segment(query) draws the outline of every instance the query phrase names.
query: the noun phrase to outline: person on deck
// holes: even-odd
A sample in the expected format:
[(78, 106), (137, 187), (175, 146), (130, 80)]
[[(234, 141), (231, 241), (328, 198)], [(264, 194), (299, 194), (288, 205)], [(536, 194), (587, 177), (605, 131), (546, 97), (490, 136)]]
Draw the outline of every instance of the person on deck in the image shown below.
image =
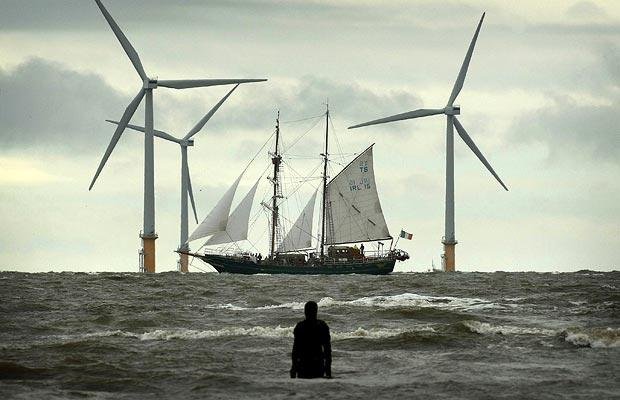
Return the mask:
[(331, 378), (331, 346), (329, 328), (325, 322), (317, 319), (318, 307), (317, 303), (313, 301), (309, 301), (305, 304), (304, 311), (306, 319), (298, 323), (294, 330), (294, 342), (292, 352), (292, 366), (290, 372), (291, 378), (315, 378), (322, 377)]

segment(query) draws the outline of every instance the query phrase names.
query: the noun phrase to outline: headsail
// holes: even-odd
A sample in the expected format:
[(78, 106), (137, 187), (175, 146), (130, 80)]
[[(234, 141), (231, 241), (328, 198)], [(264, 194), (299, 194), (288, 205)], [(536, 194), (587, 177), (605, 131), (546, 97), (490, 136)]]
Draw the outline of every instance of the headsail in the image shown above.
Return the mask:
[(250, 215), (255, 195), (260, 179), (255, 184), (238, 205), (229, 218), (225, 230), (214, 234), (204, 245), (213, 245), (233, 242), (247, 239), (248, 235), (248, 230)]
[(213, 234), (219, 232), (225, 231), (227, 226), (231, 205), (238, 185), (243, 173), (242, 173), (218, 202), (208, 215), (189, 237), (188, 242), (202, 238)]
[(278, 252), (285, 252), (309, 248), (311, 247), (313, 214), (315, 206), (317, 192), (316, 190), (295, 223), (291, 228), (278, 248)]
[(325, 244), (338, 244), (387, 239), (391, 238), (381, 207), (375, 183), (373, 164), (373, 145), (358, 156), (327, 184), (327, 189), (325, 199), (326, 203), (325, 232)]

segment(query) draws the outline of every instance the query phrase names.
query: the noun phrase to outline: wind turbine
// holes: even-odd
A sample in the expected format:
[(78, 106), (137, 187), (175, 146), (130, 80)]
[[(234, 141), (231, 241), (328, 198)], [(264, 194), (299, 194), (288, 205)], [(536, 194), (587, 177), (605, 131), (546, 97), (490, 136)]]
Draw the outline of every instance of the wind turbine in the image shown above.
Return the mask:
[(143, 247), (144, 267), (145, 272), (155, 272), (155, 241), (157, 237), (155, 230), (154, 187), (154, 167), (153, 144), (154, 140), (153, 121), (153, 90), (160, 86), (176, 89), (182, 89), (254, 82), (266, 81), (266, 79), (206, 79), (160, 80), (147, 76), (137, 53), (133, 47), (100, 0), (95, 1), (137, 72), (142, 81), (142, 86), (138, 93), (126, 108), (99, 165), (88, 190), (91, 190), (108, 159), (140, 103), (146, 96), (145, 111), (144, 189), (144, 206), (143, 229), (141, 233)]
[(455, 127), (459, 135), (506, 191), (509, 190), (493, 169), (456, 117), (460, 112), (460, 107), (454, 103), (463, 86), (465, 78), (475, 45), (485, 14), (483, 13), (469, 47), (446, 106), (440, 109), (420, 109), (370, 121), (349, 127), (351, 129), (360, 127), (441, 114), (445, 114), (447, 118), (446, 133), (446, 193), (445, 216), (445, 234), (442, 241), (444, 248), (445, 271), (455, 271), (455, 246), (458, 242), (455, 237), (454, 218), (454, 142), (453, 127)]
[[(180, 236), (180, 243), (178, 249), (181, 253), (179, 254), (180, 268), (180, 272), (188, 272), (188, 254), (189, 250), (188, 237), (188, 195), (192, 206), (196, 223), (198, 223), (198, 219), (196, 209), (191, 182), (188, 163), (187, 152), (187, 148), (194, 145), (194, 140), (191, 138), (199, 132), (239, 85), (237, 84), (186, 134), (183, 138), (179, 139), (163, 131), (157, 130), (153, 130), (154, 136), (176, 143), (180, 146), (181, 154), (181, 213)], [(146, 132), (144, 127), (128, 124), (126, 128), (142, 132)], [(105, 120), (118, 126), (119, 122), (111, 120)]]

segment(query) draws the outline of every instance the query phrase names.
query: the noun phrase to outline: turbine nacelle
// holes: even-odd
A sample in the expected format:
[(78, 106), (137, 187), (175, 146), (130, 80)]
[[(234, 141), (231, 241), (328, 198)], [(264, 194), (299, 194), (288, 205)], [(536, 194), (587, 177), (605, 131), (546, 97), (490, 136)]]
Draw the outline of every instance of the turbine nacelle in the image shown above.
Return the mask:
[(194, 146), (194, 140), (192, 139), (188, 140), (183, 140), (179, 141), (179, 144), (183, 147), (189, 147)]
[(143, 89), (156, 89), (158, 86), (158, 79), (156, 78), (150, 78), (143, 81)]
[(454, 105), (450, 106), (446, 106), (444, 109), (444, 113), (447, 115), (460, 115), (460, 106), (458, 105)]

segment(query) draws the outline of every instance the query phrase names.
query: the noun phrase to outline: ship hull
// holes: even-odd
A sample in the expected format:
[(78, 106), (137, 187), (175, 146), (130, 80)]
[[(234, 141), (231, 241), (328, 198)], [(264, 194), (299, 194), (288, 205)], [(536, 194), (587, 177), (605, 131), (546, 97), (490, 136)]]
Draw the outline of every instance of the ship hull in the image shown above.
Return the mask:
[(390, 259), (368, 260), (364, 262), (343, 262), (315, 265), (291, 265), (273, 264), (266, 260), (260, 263), (256, 263), (251, 260), (237, 258), (218, 255), (196, 255), (196, 256), (212, 266), (220, 273), (247, 274), (245, 275), (258, 274), (283, 274), (306, 275), (323, 275), (356, 274), (385, 275), (389, 274), (393, 271), (396, 260)]

